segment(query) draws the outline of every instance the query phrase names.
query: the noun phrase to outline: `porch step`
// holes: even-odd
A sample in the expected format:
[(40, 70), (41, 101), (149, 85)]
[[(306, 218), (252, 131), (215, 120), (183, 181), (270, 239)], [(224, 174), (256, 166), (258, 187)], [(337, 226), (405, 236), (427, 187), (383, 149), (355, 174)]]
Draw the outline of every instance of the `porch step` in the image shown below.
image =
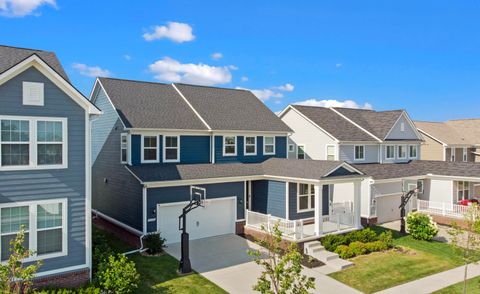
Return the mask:
[(304, 244), (304, 253), (313, 257), (321, 261), (333, 269), (338, 270), (342, 270), (349, 267), (353, 265), (353, 263), (349, 261), (341, 259), (338, 254), (325, 250), (324, 245), (323, 247), (319, 241), (311, 241), (313, 242), (308, 242)]
[(324, 251), (319, 252), (315, 253), (314, 257), (323, 262), (326, 263), (333, 260), (339, 259), (339, 255), (335, 253), (324, 250)]
[(337, 258), (337, 259), (329, 261), (327, 265), (337, 270), (342, 270), (350, 267), (354, 265), (353, 263), (347, 260), (342, 260), (344, 259)]

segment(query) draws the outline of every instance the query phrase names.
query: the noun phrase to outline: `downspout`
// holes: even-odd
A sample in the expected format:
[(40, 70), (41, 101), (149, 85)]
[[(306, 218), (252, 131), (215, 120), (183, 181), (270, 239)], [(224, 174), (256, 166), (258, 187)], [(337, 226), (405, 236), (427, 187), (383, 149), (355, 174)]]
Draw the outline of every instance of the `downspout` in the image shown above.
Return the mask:
[(144, 248), (143, 239), (147, 234), (147, 187), (144, 185), (142, 188), (142, 214), (143, 234), (139, 237), (140, 239), (140, 248), (124, 253), (124, 255), (125, 255), (133, 254), (139, 252), (143, 252), (147, 250), (147, 248)]

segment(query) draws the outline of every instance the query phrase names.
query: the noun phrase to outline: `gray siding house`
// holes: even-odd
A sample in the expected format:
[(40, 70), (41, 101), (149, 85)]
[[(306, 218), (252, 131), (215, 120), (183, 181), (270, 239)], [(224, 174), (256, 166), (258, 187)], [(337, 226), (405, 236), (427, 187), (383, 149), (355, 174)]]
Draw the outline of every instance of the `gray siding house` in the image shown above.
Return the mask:
[(60, 286), (76, 286), (89, 280), (91, 267), (90, 208), (90, 148), (89, 133), (91, 116), (102, 113), (71, 85), (60, 63), (54, 53), (37, 50), (0, 46), (0, 232), (0, 255), (2, 262), (9, 258), (9, 242), (15, 237), (21, 226), (26, 227), (27, 247), (36, 253), (30, 260), (43, 260), (44, 264), (37, 274), (37, 282), (44, 285), (49, 284)]
[[(365, 175), (350, 165), (339, 161), (322, 161), (287, 159), (287, 137), (292, 130), (249, 91), (180, 84), (166, 84), (98, 77), (90, 98), (105, 114), (92, 121), (93, 210), (97, 215), (139, 236), (159, 231), (171, 243), (179, 242), (178, 218), (182, 209), (191, 200), (191, 186), (206, 188), (206, 206), (195, 210), (189, 216), (187, 225), (191, 239), (243, 232), (245, 228), (260, 230), (261, 226), (276, 221), (282, 222), (285, 238), (303, 240), (334, 232), (360, 228), (360, 211), (359, 186)], [(352, 192), (339, 199), (331, 197), (329, 190), (339, 183), (353, 186)]]

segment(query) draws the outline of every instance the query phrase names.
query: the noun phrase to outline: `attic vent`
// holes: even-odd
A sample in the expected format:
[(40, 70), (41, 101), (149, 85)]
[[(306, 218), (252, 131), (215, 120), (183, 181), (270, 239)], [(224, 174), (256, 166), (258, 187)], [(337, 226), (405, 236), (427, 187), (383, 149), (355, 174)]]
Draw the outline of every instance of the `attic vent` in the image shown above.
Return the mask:
[(43, 83), (31, 82), (23, 82), (23, 105), (43, 106), (44, 104), (44, 85)]
[(403, 122), (401, 122), (400, 128), (402, 133), (403, 132), (405, 131), (405, 123)]

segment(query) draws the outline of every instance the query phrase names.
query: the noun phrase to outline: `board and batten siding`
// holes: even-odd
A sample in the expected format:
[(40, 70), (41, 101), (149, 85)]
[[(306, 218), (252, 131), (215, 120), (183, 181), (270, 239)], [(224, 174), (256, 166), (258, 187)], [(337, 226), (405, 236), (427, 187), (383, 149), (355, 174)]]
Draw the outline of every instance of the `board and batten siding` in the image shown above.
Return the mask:
[(270, 214), (275, 217), (286, 218), (286, 183), (279, 181), (260, 180), (258, 181), (252, 181), (252, 211), (259, 212), (265, 214)]
[(234, 156), (223, 156), (223, 136), (215, 136), (215, 163), (232, 162), (251, 163), (262, 162), (267, 159), (272, 157), (283, 158), (287, 158), (287, 136), (275, 136), (275, 154), (271, 155), (263, 155), (263, 136), (257, 136), (256, 149), (256, 155), (244, 155), (244, 136), (237, 136), (236, 155)]
[(379, 160), (379, 145), (367, 145), (357, 144), (360, 145), (365, 146), (365, 151), (364, 156), (365, 154), (365, 159), (363, 160), (354, 160), (354, 155), (355, 145), (347, 144), (349, 145), (340, 145), (339, 148), (339, 159), (340, 161), (344, 161), (350, 163), (377, 163)]
[(295, 147), (295, 152), (289, 154), (289, 158), (296, 158), (296, 149), (298, 145), (303, 145), (305, 150), (305, 159), (326, 160), (326, 145), (332, 145), (337, 146), (336, 141), (295, 111), (290, 109), (282, 116), (282, 120), (294, 131), (290, 137), (290, 140), (294, 142)]
[(142, 231), (142, 187), (139, 182), (125, 167), (120, 161), (120, 145), (121, 135), (124, 131), (124, 127), (115, 110), (111, 105), (103, 91), (101, 91), (96, 95), (95, 104), (103, 111), (103, 115), (95, 119), (91, 123), (92, 137), (92, 153), (96, 153), (96, 158), (92, 168), (92, 208), (129, 226), (137, 230)]
[[(4, 203), (67, 198), (68, 228), (68, 256), (46, 259), (38, 272), (42, 272), (86, 264), (86, 221), (85, 217), (86, 211), (86, 198), (85, 183), (86, 179), (85, 162), (85, 115), (85, 110), (74, 101), (39, 71), (32, 67), (26, 70), (0, 86), (0, 115), (54, 117), (62, 117), (67, 118), (68, 132), (68, 168), (64, 169), (31, 170), (13, 171), (0, 171), (0, 203)], [(22, 81), (44, 83), (44, 106), (22, 106)]]
[[(181, 202), (185, 202), (190, 201), (190, 186), (176, 186), (174, 187), (150, 188), (147, 189), (147, 228), (148, 232), (154, 232), (157, 230), (156, 209), (158, 204)], [(196, 185), (206, 189), (206, 194), (207, 200), (211, 199), (229, 197), (236, 197), (237, 199), (236, 203), (237, 207), (237, 220), (241, 220), (245, 218), (245, 182), (237, 182), (201, 185)]]

